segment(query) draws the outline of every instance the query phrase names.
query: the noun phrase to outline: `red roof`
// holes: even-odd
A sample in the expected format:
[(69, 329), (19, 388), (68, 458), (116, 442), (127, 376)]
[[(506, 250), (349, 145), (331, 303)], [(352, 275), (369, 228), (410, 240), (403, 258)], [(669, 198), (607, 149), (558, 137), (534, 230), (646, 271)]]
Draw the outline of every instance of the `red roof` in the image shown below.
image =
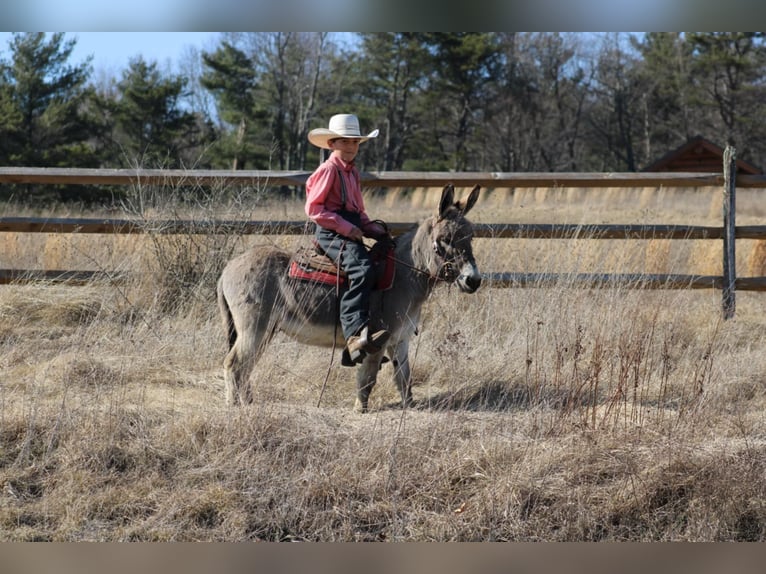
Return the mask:
[[(701, 136), (696, 136), (675, 150), (668, 153), (658, 160), (641, 170), (647, 172), (714, 172), (719, 173), (723, 171), (723, 159), (724, 149), (714, 144)], [(763, 171), (744, 160), (736, 159), (737, 173), (760, 175)]]

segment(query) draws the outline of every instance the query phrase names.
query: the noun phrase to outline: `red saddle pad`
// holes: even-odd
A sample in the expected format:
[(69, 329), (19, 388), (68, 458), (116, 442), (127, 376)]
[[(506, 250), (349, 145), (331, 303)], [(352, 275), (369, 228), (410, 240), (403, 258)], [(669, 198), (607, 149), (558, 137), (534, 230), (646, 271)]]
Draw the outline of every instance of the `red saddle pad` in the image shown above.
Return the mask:
[[(289, 277), (300, 280), (311, 281), (332, 285), (344, 286), (347, 282), (346, 274), (335, 265), (328, 257), (308, 248), (301, 248), (290, 261), (289, 272)], [(380, 290), (387, 290), (392, 286), (395, 274), (395, 265), (394, 250), (392, 246), (384, 252), (372, 249), (372, 256), (378, 276), (375, 289)]]

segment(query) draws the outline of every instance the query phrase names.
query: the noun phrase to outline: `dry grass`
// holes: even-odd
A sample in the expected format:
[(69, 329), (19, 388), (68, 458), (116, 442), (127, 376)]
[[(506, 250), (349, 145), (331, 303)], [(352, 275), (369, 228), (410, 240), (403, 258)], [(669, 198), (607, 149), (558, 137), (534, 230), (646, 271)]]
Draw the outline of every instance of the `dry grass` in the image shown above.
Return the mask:
[[(296, 242), (302, 238), (164, 238), (157, 234), (127, 238), (12, 238), (11, 261), (31, 261), (40, 241), (52, 242), (40, 253), (53, 268), (92, 266), (125, 273), (129, 280), (85, 285), (0, 285), (0, 539), (7, 541), (199, 541), (203, 540), (426, 541), (766, 540), (765, 389), (766, 298), (758, 293), (738, 293), (736, 319), (720, 320), (720, 293), (712, 291), (662, 291), (623, 287), (582, 289), (567, 283), (527, 289), (484, 288), (471, 297), (443, 287), (427, 302), (420, 333), (412, 347), (416, 408), (399, 410), (389, 365), (384, 367), (367, 416), (352, 413), (354, 377), (324, 350), (302, 347), (280, 336), (266, 353), (254, 379), (255, 405), (233, 410), (224, 407), (221, 373), (224, 342), (210, 294), (220, 255), (259, 241)], [(518, 191), (490, 193), (474, 210), (473, 221), (679, 223), (717, 225), (713, 192), (638, 191), (624, 195), (598, 190)], [(484, 271), (590, 271), (716, 272), (718, 245), (663, 241), (623, 242), (584, 239), (571, 242), (535, 240), (476, 240), (477, 260)], [(424, 192), (408, 198), (369, 200), (372, 214), (392, 221), (412, 221), (434, 207)], [(245, 210), (243, 218), (300, 219), (300, 204), (258, 205)], [(764, 216), (740, 197), (743, 225)], [(744, 270), (762, 248), (738, 254)], [(198, 209), (201, 219), (214, 217), (209, 210)]]

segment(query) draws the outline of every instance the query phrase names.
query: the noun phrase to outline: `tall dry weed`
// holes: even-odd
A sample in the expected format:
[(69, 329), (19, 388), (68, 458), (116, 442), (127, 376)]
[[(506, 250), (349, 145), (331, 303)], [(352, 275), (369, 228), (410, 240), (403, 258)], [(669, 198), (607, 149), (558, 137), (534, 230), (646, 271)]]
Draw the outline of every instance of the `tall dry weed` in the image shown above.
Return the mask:
[[(244, 198), (248, 196), (248, 205), (254, 205), (262, 190), (243, 188), (233, 194), (229, 187), (220, 184), (208, 187), (198, 186), (172, 188), (140, 185), (133, 186), (123, 203), (123, 209), (142, 226), (148, 248), (138, 260), (141, 273), (147, 273), (151, 279), (141, 278), (140, 283), (162, 313), (188, 309), (190, 305), (213, 301), (216, 281), (223, 267), (241, 245), (238, 230), (229, 226), (215, 228), (218, 221), (251, 219), (251, 214), (245, 213)], [(177, 221), (185, 221), (190, 225), (182, 231), (172, 231), (169, 227)]]
[[(62, 285), (0, 285), (0, 537), (5, 541), (760, 541), (766, 539), (763, 430), (766, 315), (762, 293), (738, 293), (736, 319), (722, 322), (720, 293), (713, 290), (649, 289), (640, 281), (585, 286), (576, 275), (642, 267), (656, 253), (655, 269), (688, 273), (690, 248), (589, 239), (586, 224), (577, 242), (519, 239), (476, 239), (475, 252), (481, 271), (571, 271), (563, 276), (521, 288), (499, 289), (486, 283), (472, 296), (442, 284), (427, 302), (411, 350), (416, 406), (400, 410), (389, 364), (383, 365), (369, 415), (353, 414), (354, 376), (324, 349), (307, 348), (278, 335), (253, 376), (255, 403), (233, 411), (223, 406), (221, 368), (226, 343), (212, 304), (201, 295), (210, 285), (205, 274), (179, 287), (179, 299), (164, 308), (154, 296), (165, 285), (153, 271), (162, 256), (169, 267), (195, 261), (207, 266), (205, 249), (243, 249), (249, 238), (200, 245), (148, 228), (145, 254), (136, 259), (138, 235), (112, 248), (133, 282), (108, 281), (77, 287)], [(544, 205), (526, 204), (529, 220), (581, 219), (593, 194), (577, 196), (585, 205), (567, 205), (565, 194), (549, 194)], [(135, 215), (149, 224), (175, 216), (188, 219), (193, 209), (187, 199), (162, 209), (159, 197)], [(480, 202), (471, 214), (474, 221), (520, 220), (519, 207)], [(371, 200), (370, 210), (385, 219), (407, 221), (418, 209), (393, 209)], [(229, 209), (223, 202), (200, 210), (202, 222)], [(246, 219), (259, 212), (242, 197), (242, 212), (233, 219)], [(81, 256), (106, 264), (83, 244)], [(621, 207), (612, 205), (602, 214), (613, 221)], [(300, 201), (281, 208), (300, 216)], [(624, 219), (633, 221), (635, 206), (625, 206)]]
[(721, 275), (723, 272), (723, 249), (721, 241), (695, 241), (691, 240), (689, 244), (691, 250), (688, 263), (691, 273), (702, 275)]
[(766, 276), (766, 241), (758, 240), (759, 241), (754, 241), (748, 256), (747, 265), (747, 269), (750, 276), (757, 277), (762, 277)]
[(644, 262), (644, 268), (646, 273), (669, 274), (672, 264), (670, 258), (671, 242), (667, 240), (657, 239), (647, 241)]

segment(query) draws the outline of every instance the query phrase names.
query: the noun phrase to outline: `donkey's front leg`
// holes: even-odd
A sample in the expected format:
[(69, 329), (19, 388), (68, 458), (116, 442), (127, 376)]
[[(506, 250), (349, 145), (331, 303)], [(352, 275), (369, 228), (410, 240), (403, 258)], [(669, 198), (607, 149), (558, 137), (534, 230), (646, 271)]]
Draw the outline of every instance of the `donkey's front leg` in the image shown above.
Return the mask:
[(371, 392), (376, 383), (377, 376), (382, 358), (382, 352), (366, 356), (363, 362), (357, 368), (357, 397), (355, 402), (354, 411), (365, 414), (368, 410), (368, 403)]

